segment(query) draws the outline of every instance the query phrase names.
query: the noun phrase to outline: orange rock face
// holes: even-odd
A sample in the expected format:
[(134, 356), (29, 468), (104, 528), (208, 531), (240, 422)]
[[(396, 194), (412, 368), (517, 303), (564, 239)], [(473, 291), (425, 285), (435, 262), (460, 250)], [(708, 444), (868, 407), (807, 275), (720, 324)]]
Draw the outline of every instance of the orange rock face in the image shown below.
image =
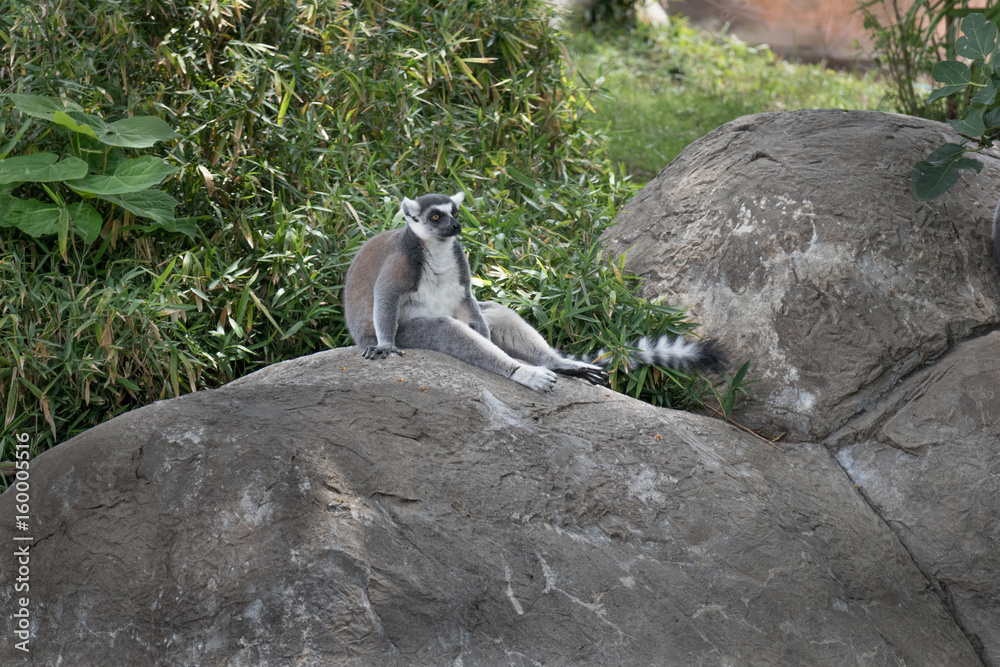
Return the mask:
[(871, 41), (864, 29), (862, 16), (855, 12), (857, 0), (676, 0), (668, 3), (668, 13), (688, 16), (695, 24), (718, 30), (729, 24), (729, 30), (750, 44), (768, 44), (776, 53), (808, 61), (829, 60), (837, 61), (866, 60), (870, 58)]

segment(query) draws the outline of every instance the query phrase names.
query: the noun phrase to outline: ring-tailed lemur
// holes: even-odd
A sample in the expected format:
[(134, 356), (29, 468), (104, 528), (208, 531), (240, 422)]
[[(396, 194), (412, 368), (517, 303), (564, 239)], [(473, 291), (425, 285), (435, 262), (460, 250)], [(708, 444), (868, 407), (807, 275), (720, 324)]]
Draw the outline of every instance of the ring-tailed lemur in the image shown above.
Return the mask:
[[(509, 378), (539, 392), (551, 391), (558, 374), (580, 377), (598, 385), (608, 380), (603, 366), (565, 358), (547, 344), (543, 337), (512, 310), (492, 302), (478, 302), (471, 293), (469, 264), (458, 238), (461, 228), (457, 215), (465, 193), (452, 195), (428, 194), (413, 200), (404, 197), (401, 207), (407, 226), (379, 234), (366, 242), (353, 260), (346, 275), (344, 306), (349, 332), (366, 359), (385, 358), (406, 348), (432, 349)], [(722, 353), (712, 345), (665, 337), (655, 340), (643, 337), (633, 358), (636, 363), (682, 368), (705, 367), (716, 371), (722, 363)]]

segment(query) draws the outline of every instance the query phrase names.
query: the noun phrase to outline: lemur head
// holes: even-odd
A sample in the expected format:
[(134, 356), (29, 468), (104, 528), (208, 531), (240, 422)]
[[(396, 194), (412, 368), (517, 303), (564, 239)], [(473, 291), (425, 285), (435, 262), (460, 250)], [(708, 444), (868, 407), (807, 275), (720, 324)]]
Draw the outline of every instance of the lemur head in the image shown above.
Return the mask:
[(451, 196), (439, 194), (430, 194), (422, 196), (414, 200), (404, 198), (401, 208), (408, 227), (422, 240), (427, 241), (433, 239), (442, 240), (458, 235), (462, 227), (457, 219), (458, 209), (464, 198), (464, 193), (460, 192)]

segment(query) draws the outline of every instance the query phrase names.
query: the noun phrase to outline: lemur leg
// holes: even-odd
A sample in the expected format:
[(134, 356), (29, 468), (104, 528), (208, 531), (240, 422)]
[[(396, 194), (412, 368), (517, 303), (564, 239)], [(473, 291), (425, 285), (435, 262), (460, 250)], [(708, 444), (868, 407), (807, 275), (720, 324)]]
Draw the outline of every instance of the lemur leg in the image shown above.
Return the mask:
[(479, 302), (479, 306), (488, 325), (492, 342), (511, 356), (565, 375), (584, 378), (595, 384), (602, 384), (607, 381), (607, 374), (602, 367), (565, 358), (552, 348), (539, 333), (512, 310), (494, 302)]
[(547, 392), (552, 390), (556, 381), (556, 375), (545, 367), (527, 364), (512, 358), (495, 344), (459, 320), (445, 317), (423, 317), (408, 320), (400, 324), (396, 336), (396, 344), (403, 349), (411, 348), (428, 349), (444, 353), (476, 366), (511, 379), (536, 391)]

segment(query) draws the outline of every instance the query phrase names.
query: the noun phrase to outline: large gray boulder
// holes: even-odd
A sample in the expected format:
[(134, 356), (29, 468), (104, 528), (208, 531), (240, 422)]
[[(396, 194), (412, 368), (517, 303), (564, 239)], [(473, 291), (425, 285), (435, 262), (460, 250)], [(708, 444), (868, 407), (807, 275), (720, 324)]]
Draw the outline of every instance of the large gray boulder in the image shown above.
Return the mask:
[[(803, 443), (781, 451), (718, 420), (656, 408), (575, 380), (560, 380), (554, 393), (545, 396), (438, 354), (416, 350), (384, 362), (367, 362), (351, 347), (276, 365), (224, 387), (152, 405), (109, 421), (35, 458), (30, 467), (31, 517), (23, 537), (30, 536), (30, 660), (13, 646), (17, 619), (4, 613), (0, 665), (490, 665), (501, 664), (980, 665), (980, 660), (941, 594), (823, 446)], [(0, 607), (15, 610), (17, 566), (8, 555), (0, 559)], [(0, 496), (0, 517), (15, 515), (13, 492)], [(13, 545), (13, 522), (0, 521), (0, 542)], [(878, 466), (878, 460), (854, 456), (854, 466)]]
[(611, 255), (627, 252), (626, 268), (645, 277), (647, 294), (690, 305), (705, 331), (730, 347), (734, 361), (752, 360), (752, 375), (762, 379), (736, 418), (770, 435), (785, 433), (785, 441), (821, 442), (829, 449), (878, 515), (896, 533), (987, 664), (1000, 665), (1000, 401), (1000, 276), (990, 257), (990, 224), (1000, 182), (1000, 162), (992, 155), (979, 155), (986, 165), (978, 176), (966, 173), (950, 192), (930, 203), (920, 203), (909, 189), (912, 165), (940, 143), (957, 140), (946, 125), (903, 116), (862, 112), (815, 111), (751, 116), (727, 124), (692, 145), (627, 205), (606, 237)]

